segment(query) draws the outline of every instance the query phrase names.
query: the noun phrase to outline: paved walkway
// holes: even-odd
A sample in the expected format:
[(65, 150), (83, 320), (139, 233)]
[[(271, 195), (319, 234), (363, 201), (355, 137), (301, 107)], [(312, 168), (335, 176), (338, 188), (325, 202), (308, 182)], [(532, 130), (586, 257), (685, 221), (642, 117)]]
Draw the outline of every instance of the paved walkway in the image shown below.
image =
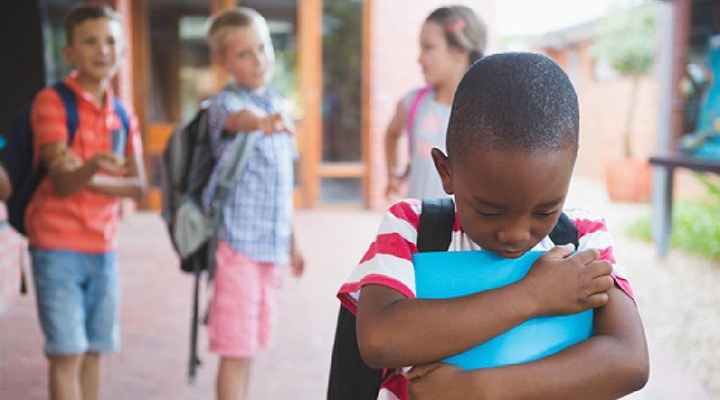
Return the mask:
[[(205, 351), (206, 337), (200, 339), (202, 365), (197, 381), (191, 386), (186, 383), (186, 373), (192, 278), (180, 273), (162, 224), (155, 213), (138, 213), (121, 224), (122, 326), (123, 351), (107, 358), (103, 399), (118, 400), (212, 399), (217, 359)], [(298, 240), (306, 255), (308, 270), (304, 278), (296, 280), (287, 275), (284, 283), (278, 333), (275, 347), (259, 356), (254, 366), (252, 400), (309, 399), (324, 399), (329, 358), (338, 303), (334, 299), (335, 290), (373, 237), (380, 214), (362, 211), (314, 210), (299, 212), (297, 218)], [(33, 400), (46, 398), (46, 366), (41, 353), (42, 342), (32, 298), (24, 298), (0, 318), (0, 400)], [(649, 332), (653, 373), (646, 389), (630, 397), (635, 400), (671, 400), (683, 399), (704, 400), (712, 398), (697, 381), (681, 369), (676, 361), (662, 350)]]

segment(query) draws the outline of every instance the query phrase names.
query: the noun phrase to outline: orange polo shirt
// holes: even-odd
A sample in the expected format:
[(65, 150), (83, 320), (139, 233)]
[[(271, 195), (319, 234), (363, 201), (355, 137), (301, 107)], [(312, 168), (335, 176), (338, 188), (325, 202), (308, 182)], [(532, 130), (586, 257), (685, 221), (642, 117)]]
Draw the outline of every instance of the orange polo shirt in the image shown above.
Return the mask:
[[(54, 191), (50, 178), (45, 176), (28, 204), (25, 221), (30, 246), (42, 249), (68, 250), (87, 253), (100, 253), (112, 250), (116, 247), (116, 229), (120, 198), (106, 196), (84, 188), (69, 197), (61, 198)], [(112, 130), (123, 130), (122, 121), (115, 111), (112, 99), (112, 89), (108, 89), (104, 96), (104, 104), (101, 104), (79, 85), (74, 72), (63, 82), (76, 93), (78, 113), (78, 126), (70, 151), (84, 163), (100, 150), (112, 151)], [(67, 142), (68, 134), (65, 109), (61, 98), (53, 88), (45, 88), (36, 96), (31, 109), (31, 123), (34, 133), (33, 145), (37, 164), (40, 146), (58, 142)], [(141, 140), (135, 115), (129, 107), (125, 107), (131, 123), (125, 153), (129, 157), (142, 152)]]

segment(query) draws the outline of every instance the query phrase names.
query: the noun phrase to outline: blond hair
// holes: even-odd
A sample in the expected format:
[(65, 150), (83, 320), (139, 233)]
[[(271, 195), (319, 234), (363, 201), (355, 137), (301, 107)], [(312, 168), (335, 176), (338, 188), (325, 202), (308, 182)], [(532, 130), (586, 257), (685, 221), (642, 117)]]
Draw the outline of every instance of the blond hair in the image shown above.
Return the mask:
[(426, 22), (434, 22), (441, 26), (444, 32), (448, 45), (470, 53), (469, 60), (471, 64), (483, 57), (485, 50), (487, 38), (487, 29), (483, 20), (471, 9), (465, 6), (450, 6), (438, 8), (427, 17)]
[(228, 33), (234, 29), (252, 26), (256, 28), (265, 42), (266, 50), (271, 57), (273, 53), (269, 30), (265, 18), (255, 10), (247, 7), (237, 7), (225, 10), (217, 13), (210, 17), (207, 24), (207, 31), (206, 38), (212, 54), (216, 56), (224, 56), (226, 45), (225, 40)]

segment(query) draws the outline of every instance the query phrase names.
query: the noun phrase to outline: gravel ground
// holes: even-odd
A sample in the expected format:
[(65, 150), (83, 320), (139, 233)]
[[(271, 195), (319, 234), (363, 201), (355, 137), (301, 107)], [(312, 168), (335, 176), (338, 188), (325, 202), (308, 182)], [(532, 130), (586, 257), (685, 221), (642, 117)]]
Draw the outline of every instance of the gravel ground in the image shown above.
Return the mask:
[(628, 238), (626, 234), (628, 225), (650, 211), (650, 205), (613, 204), (609, 202), (602, 185), (595, 181), (575, 179), (568, 202), (599, 213), (605, 217), (616, 244), (616, 258), (627, 269), (645, 327), (649, 338), (659, 343), (664, 350), (679, 361), (689, 374), (699, 379), (713, 396), (720, 398), (720, 263), (673, 250), (666, 260), (658, 260), (652, 244)]

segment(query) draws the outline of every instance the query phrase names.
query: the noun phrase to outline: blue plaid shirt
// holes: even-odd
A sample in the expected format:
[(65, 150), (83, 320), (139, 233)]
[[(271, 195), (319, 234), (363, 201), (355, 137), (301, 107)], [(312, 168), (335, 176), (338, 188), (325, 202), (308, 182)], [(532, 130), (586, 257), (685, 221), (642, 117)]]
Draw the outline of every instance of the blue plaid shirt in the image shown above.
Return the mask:
[[(258, 262), (278, 264), (288, 263), (291, 243), (293, 200), (293, 162), (297, 157), (297, 147), (291, 134), (278, 132), (268, 136), (257, 133), (258, 139), (223, 209), (223, 222), (219, 232), (219, 238), (227, 242), (237, 251)], [(226, 151), (236, 135), (223, 135), (225, 121), (228, 115), (239, 110), (250, 109), (261, 114), (281, 111), (282, 99), (276, 91), (270, 88), (261, 94), (231, 81), (223, 91), (210, 99), (209, 118), (212, 149), (218, 161), (203, 195), (203, 204), (208, 211), (217, 186), (218, 174), (229, 157)], [(251, 133), (238, 131), (238, 135)]]

